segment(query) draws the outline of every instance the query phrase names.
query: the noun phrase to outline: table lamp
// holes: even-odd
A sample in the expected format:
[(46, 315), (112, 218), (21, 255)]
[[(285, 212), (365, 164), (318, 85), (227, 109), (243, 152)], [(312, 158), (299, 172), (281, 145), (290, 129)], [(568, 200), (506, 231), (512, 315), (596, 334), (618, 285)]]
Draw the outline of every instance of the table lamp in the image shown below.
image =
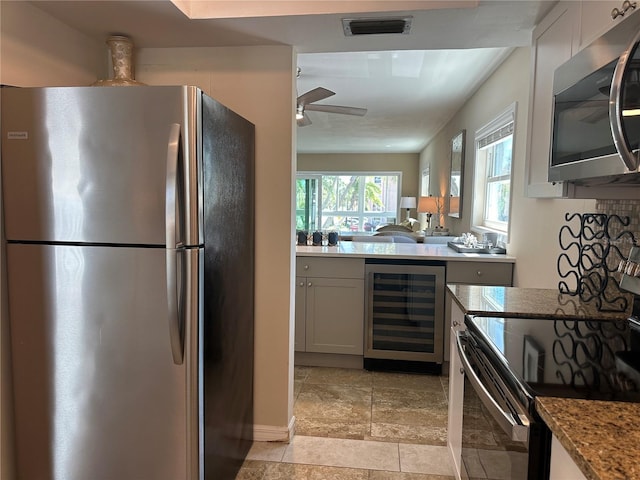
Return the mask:
[(410, 209), (415, 208), (416, 208), (416, 197), (401, 197), (400, 204), (400, 208), (405, 208), (406, 210), (406, 221), (410, 221)]
[(440, 208), (439, 203), (437, 197), (429, 196), (420, 197), (417, 209), (418, 213), (425, 213), (427, 217), (427, 228), (430, 229), (431, 227), (430, 222), (433, 214), (438, 214), (438, 226), (439, 224), (439, 218)]

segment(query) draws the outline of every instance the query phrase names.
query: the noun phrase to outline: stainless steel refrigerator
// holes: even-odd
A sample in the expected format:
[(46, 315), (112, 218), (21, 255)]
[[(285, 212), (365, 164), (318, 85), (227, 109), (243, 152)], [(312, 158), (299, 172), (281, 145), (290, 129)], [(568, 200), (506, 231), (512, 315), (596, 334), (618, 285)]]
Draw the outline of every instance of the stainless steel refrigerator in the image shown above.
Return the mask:
[(233, 479), (251, 443), (253, 427), (254, 165), (254, 125), (193, 87), (105, 87), (1, 88), (2, 155), (1, 164), (14, 405), (17, 478), (21, 480), (158, 480)]

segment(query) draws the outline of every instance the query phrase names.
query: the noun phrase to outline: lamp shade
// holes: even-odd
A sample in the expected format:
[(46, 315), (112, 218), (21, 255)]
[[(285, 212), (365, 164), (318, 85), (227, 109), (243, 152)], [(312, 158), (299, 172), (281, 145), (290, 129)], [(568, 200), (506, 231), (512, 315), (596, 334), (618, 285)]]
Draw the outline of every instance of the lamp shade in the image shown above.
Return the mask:
[(419, 200), (417, 211), (420, 213), (438, 213), (439, 207), (437, 197), (429, 196), (422, 196)]
[(405, 208), (407, 209), (416, 208), (416, 197), (401, 197), (400, 202), (400, 208)]
[(458, 196), (451, 196), (449, 200), (449, 209), (450, 213), (458, 213), (460, 208), (460, 197)]

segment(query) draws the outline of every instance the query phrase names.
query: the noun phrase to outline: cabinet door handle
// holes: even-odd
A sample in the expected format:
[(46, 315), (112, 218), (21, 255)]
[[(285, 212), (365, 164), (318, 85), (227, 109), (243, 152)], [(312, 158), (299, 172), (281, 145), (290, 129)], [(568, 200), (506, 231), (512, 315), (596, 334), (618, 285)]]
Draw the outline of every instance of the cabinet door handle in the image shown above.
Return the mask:
[(304, 287), (304, 282), (300, 282), (299, 285), (300, 287)]
[(632, 2), (628, 0), (626, 0), (621, 4), (621, 9), (615, 8), (612, 10), (611, 15), (612, 19), (616, 20), (615, 19), (620, 16), (624, 16), (629, 10), (635, 9), (637, 5), (636, 2)]
[(304, 270), (308, 270), (309, 269), (309, 265), (304, 264), (306, 265), (304, 265)]
[(459, 370), (460, 374), (464, 375), (465, 371), (464, 368), (460, 367), (460, 368)]
[(477, 272), (477, 276), (482, 276), (483, 272), (479, 270)]
[(312, 286), (312, 282), (309, 282), (308, 285), (308, 287), (311, 287)]
[(455, 320), (453, 320), (452, 325), (455, 327), (459, 326), (459, 322)]

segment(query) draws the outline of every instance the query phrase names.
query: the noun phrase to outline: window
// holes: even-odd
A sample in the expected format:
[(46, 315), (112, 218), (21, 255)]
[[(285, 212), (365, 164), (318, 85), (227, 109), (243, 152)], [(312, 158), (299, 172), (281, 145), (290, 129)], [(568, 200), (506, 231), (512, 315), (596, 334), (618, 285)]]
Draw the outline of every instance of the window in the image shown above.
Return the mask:
[(516, 104), (514, 103), (502, 114), (494, 120), (476, 132), (475, 137), (476, 150), (475, 155), (475, 181), (473, 225), (476, 230), (498, 232), (506, 237), (508, 233), (511, 198), (511, 183), (512, 161), (514, 144), (513, 137), (515, 126), (515, 118)]
[(319, 189), (322, 177), (319, 175), (311, 175), (303, 176), (299, 175), (296, 179), (296, 215), (295, 219), (296, 225), (296, 230), (304, 230), (308, 231), (315, 230), (318, 223), (318, 213), (321, 206), (319, 203), (320, 199)]
[(400, 173), (350, 173), (346, 172), (326, 173), (301, 172), (296, 178), (296, 230), (334, 229), (340, 231), (373, 231), (377, 226), (396, 222), (399, 197)]

